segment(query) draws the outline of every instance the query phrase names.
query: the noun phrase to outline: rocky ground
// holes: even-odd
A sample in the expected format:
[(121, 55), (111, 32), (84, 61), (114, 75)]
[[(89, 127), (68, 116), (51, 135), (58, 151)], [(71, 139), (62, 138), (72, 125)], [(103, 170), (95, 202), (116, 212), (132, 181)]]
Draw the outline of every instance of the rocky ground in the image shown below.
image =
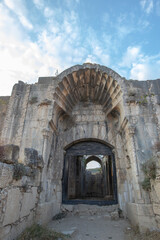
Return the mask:
[(50, 222), (49, 227), (59, 232), (70, 235), (72, 240), (105, 240), (109, 239), (116, 240), (124, 240), (125, 238), (125, 231), (128, 226), (129, 228), (129, 223), (125, 220), (120, 219), (116, 221), (112, 220), (107, 216), (67, 216), (61, 220), (57, 220)]
[(62, 212), (53, 217), (53, 219), (47, 226), (43, 226), (36, 224), (25, 230), (17, 240), (106, 240), (110, 239), (115, 240), (160, 240), (160, 232), (151, 232), (147, 231), (146, 233), (140, 234), (138, 227), (131, 227), (129, 221), (123, 217), (122, 212), (118, 211), (118, 205), (110, 206), (105, 206), (101, 207), (97, 206), (85, 205), (70, 206), (62, 205)]
[(128, 221), (124, 219), (119, 218), (117, 210), (117, 207), (103, 207), (103, 208), (96, 206), (91, 206), (79, 205), (73, 210), (65, 216), (57, 216), (53, 221), (48, 224), (49, 228), (53, 229), (59, 232), (70, 235), (70, 239), (75, 240), (104, 240), (108, 239), (117, 240), (124, 240), (126, 235), (125, 233), (126, 229), (130, 230), (130, 226)]
[[(71, 208), (64, 206), (63, 211), (65, 210), (65, 214), (61, 214), (54, 217), (53, 221), (48, 224), (48, 227), (55, 231), (60, 232), (64, 234), (68, 234), (70, 240), (106, 240), (110, 239), (115, 240), (160, 240), (160, 232), (147, 232), (141, 235), (138, 228), (132, 227), (131, 226), (128, 220), (123, 218), (119, 218), (118, 210), (118, 206), (111, 206), (100, 208), (102, 207), (85, 205), (80, 205), (73, 208)], [(62, 240), (61, 238), (58, 240)]]

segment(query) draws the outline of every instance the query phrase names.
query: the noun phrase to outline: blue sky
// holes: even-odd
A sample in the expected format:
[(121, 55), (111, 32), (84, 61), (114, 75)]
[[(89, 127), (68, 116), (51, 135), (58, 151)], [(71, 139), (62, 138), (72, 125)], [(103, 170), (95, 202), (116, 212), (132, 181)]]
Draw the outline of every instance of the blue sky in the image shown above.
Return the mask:
[(33, 83), (37, 81), (39, 76), (54, 76), (57, 71), (60, 72), (73, 65), (89, 62), (100, 64), (111, 68), (127, 79), (132, 79), (143, 80), (160, 78), (160, 0), (76, 0), (0, 0), (0, 79), (1, 83), (0, 92), (0, 96), (5, 95), (10, 95), (12, 87), (19, 80), (29, 83)]

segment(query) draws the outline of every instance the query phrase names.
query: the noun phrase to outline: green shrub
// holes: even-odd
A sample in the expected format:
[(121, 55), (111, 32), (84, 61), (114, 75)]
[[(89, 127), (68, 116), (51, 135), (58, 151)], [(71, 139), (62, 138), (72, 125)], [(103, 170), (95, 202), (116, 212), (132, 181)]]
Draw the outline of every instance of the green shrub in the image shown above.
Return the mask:
[(151, 186), (150, 179), (151, 178), (145, 177), (142, 183), (141, 182), (142, 188), (146, 191), (150, 191), (151, 190)]
[(151, 179), (155, 179), (156, 177), (156, 162), (152, 159), (149, 160), (149, 161), (143, 164), (142, 165), (142, 171), (144, 172), (145, 176)]
[(156, 163), (154, 159), (152, 157), (151, 159), (146, 162), (147, 163), (142, 164), (142, 170), (144, 173), (145, 177), (142, 183), (141, 184), (143, 189), (147, 191), (150, 191), (151, 189), (151, 185), (150, 180), (152, 179), (153, 181), (156, 177)]

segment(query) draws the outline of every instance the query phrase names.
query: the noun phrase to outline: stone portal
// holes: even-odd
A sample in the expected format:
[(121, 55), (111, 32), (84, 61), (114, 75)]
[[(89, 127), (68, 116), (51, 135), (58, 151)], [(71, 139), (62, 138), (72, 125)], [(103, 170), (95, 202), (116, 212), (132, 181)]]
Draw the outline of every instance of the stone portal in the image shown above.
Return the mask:
[[(63, 198), (61, 202), (69, 204), (75, 204), (82, 203), (89, 204), (108, 205), (117, 203), (117, 188), (116, 173), (115, 160), (114, 155), (112, 151), (113, 147), (111, 147), (105, 143), (100, 142), (96, 139), (86, 139), (72, 144), (71, 146), (66, 148), (66, 153), (64, 157), (63, 183)], [(85, 166), (92, 160), (99, 162), (101, 166), (100, 171), (96, 172), (88, 171)]]
[[(0, 97), (0, 198), (2, 202), (0, 210), (0, 235), (2, 239), (16, 238), (18, 232), (35, 221), (45, 223), (52, 219), (54, 215), (60, 212), (66, 202), (68, 207), (78, 207), (80, 203), (117, 206), (134, 225), (139, 225), (142, 230), (148, 228), (152, 230), (160, 228), (160, 153), (160, 106), (160, 79), (144, 81), (127, 80), (109, 68), (95, 64), (86, 63), (86, 64), (73, 66), (55, 77), (40, 77), (36, 84), (27, 84), (21, 81), (13, 87), (12, 95), (8, 97)], [(150, 174), (146, 175), (144, 169), (153, 159), (155, 170), (152, 179)], [(100, 164), (98, 172), (89, 171), (87, 165), (93, 160)], [(108, 207), (102, 206), (102, 211)]]

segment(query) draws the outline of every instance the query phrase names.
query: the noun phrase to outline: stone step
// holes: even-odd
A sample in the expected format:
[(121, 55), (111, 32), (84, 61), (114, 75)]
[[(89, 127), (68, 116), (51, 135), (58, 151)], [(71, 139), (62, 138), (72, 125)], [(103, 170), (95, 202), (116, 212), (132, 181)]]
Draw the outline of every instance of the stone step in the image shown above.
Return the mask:
[(107, 215), (109, 216), (114, 215), (113, 213), (118, 216), (118, 204), (114, 205), (103, 206), (91, 205), (84, 204), (70, 205), (63, 204), (61, 207), (61, 210), (64, 211), (68, 212), (69, 214), (82, 216), (83, 215), (92, 215), (90, 216), (97, 215)]

